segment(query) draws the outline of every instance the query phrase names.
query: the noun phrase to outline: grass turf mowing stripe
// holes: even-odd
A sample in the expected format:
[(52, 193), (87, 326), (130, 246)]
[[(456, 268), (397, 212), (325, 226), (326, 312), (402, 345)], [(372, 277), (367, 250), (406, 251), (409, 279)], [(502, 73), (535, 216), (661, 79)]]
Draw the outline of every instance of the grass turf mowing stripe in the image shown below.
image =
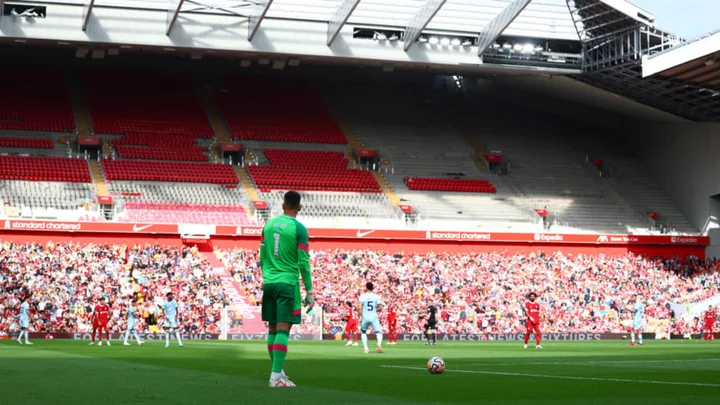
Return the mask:
[(513, 366), (536, 365), (579, 365), (602, 364), (633, 364), (637, 363), (641, 364), (648, 363), (657, 363), (680, 362), (684, 363), (689, 362), (701, 362), (720, 361), (720, 358), (710, 358), (706, 359), (679, 359), (657, 360), (620, 360), (594, 361), (572, 362), (504, 362), (492, 363), (488, 362), (484, 363), (466, 363), (463, 365), (472, 366)]
[[(553, 379), (575, 380), (598, 381), (651, 384), (668, 385), (699, 386), (697, 387), (720, 387), (720, 384), (685, 382), (665, 381), (643, 380), (622, 379), (594, 377), (570, 376), (535, 374), (524, 373), (504, 372), (473, 370), (446, 370), (446, 372), (492, 375), (519, 377), (531, 377)], [(404, 366), (391, 366), (385, 365), (379, 367), (388, 368), (414, 370), (420, 370), (427, 371), (427, 368)]]

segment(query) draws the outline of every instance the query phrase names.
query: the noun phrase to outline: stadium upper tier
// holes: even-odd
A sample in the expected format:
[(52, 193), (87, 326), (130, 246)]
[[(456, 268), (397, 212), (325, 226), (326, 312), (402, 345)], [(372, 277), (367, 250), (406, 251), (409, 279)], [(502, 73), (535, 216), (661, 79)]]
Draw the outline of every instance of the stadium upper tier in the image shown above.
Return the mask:
[(119, 215), (118, 220), (124, 222), (167, 223), (197, 224), (243, 226), (260, 224), (256, 221), (250, 220), (243, 206), (237, 206), (210, 204), (205, 204), (134, 202), (126, 202), (124, 206), (125, 212)]
[(254, 182), (261, 191), (294, 189), (301, 190), (330, 191), (365, 192), (378, 193), (382, 191), (371, 173), (366, 171), (347, 168), (348, 162), (343, 152), (301, 151), (297, 150), (265, 149), (264, 153), (269, 161), (270, 166), (249, 166), (248, 170)]
[(100, 134), (140, 134), (148, 138), (184, 137), (197, 138), (213, 138), (213, 133), (201, 106), (192, 82), (184, 78), (176, 78), (150, 72), (127, 70), (94, 70), (86, 72), (84, 79), (84, 87), (95, 133)]
[(311, 86), (297, 81), (276, 80), (265, 78), (243, 78), (226, 80), (226, 91), (218, 93), (217, 101), (234, 138), (244, 140), (338, 144), (345, 144), (347, 141)]
[(65, 78), (60, 70), (40, 69), (24, 69), (20, 70), (3, 68), (0, 73), (4, 79), (2, 87), (2, 97), (0, 97), (0, 129), (30, 131), (67, 132), (74, 130), (76, 126), (73, 116)]

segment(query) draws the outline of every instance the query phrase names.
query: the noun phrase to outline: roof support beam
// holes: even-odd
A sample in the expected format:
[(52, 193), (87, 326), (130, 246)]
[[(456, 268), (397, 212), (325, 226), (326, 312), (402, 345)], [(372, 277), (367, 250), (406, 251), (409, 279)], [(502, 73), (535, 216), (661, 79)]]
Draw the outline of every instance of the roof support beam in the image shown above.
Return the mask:
[(505, 30), (527, 6), (532, 0), (513, 0), (507, 7), (488, 23), (488, 24), (478, 36), (478, 56), (482, 56), (484, 52)]
[(274, 0), (257, 0), (257, 1), (251, 10), (249, 18), (249, 26), (248, 41), (252, 41), (252, 40), (257, 32), (262, 21), (265, 17), (273, 1)]
[(327, 46), (330, 46), (337, 36), (361, 0), (344, 0), (343, 2), (333, 14), (328, 23), (328, 29)]
[(428, 0), (418, 13), (408, 22), (405, 32), (404, 39), (404, 51), (407, 52), (410, 47), (416, 42), (425, 28), (432, 19), (446, 2), (446, 0)]
[(168, 7), (166, 22), (166, 34), (168, 37), (171, 33), (177, 21), (178, 16), (183, 5), (186, 0), (169, 0)]
[[(85, 32), (89, 23), (89, 21), (95, 2), (95, 0), (86, 0), (83, 6), (83, 14), (82, 31)], [(2, 1), (0, 1), (0, 5), (1, 6)], [(2, 7), (0, 7), (0, 9), (1, 11)]]

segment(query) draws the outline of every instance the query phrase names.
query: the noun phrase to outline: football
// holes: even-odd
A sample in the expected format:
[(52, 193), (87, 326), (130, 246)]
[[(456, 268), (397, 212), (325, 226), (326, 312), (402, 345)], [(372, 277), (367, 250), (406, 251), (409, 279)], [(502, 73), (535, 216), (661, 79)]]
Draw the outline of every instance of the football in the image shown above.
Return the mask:
[(445, 362), (442, 358), (438, 357), (433, 357), (428, 361), (427, 365), (428, 371), (432, 374), (440, 374), (444, 372), (445, 368)]

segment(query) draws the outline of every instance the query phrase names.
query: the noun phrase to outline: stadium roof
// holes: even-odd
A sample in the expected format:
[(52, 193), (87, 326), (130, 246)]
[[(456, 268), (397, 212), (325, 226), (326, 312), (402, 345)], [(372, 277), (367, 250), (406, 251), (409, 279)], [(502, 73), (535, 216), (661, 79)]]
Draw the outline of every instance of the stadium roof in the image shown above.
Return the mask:
[(643, 76), (666, 80), (684, 85), (699, 86), (707, 89), (720, 90), (720, 30), (696, 40), (655, 55), (646, 59), (643, 64)]

